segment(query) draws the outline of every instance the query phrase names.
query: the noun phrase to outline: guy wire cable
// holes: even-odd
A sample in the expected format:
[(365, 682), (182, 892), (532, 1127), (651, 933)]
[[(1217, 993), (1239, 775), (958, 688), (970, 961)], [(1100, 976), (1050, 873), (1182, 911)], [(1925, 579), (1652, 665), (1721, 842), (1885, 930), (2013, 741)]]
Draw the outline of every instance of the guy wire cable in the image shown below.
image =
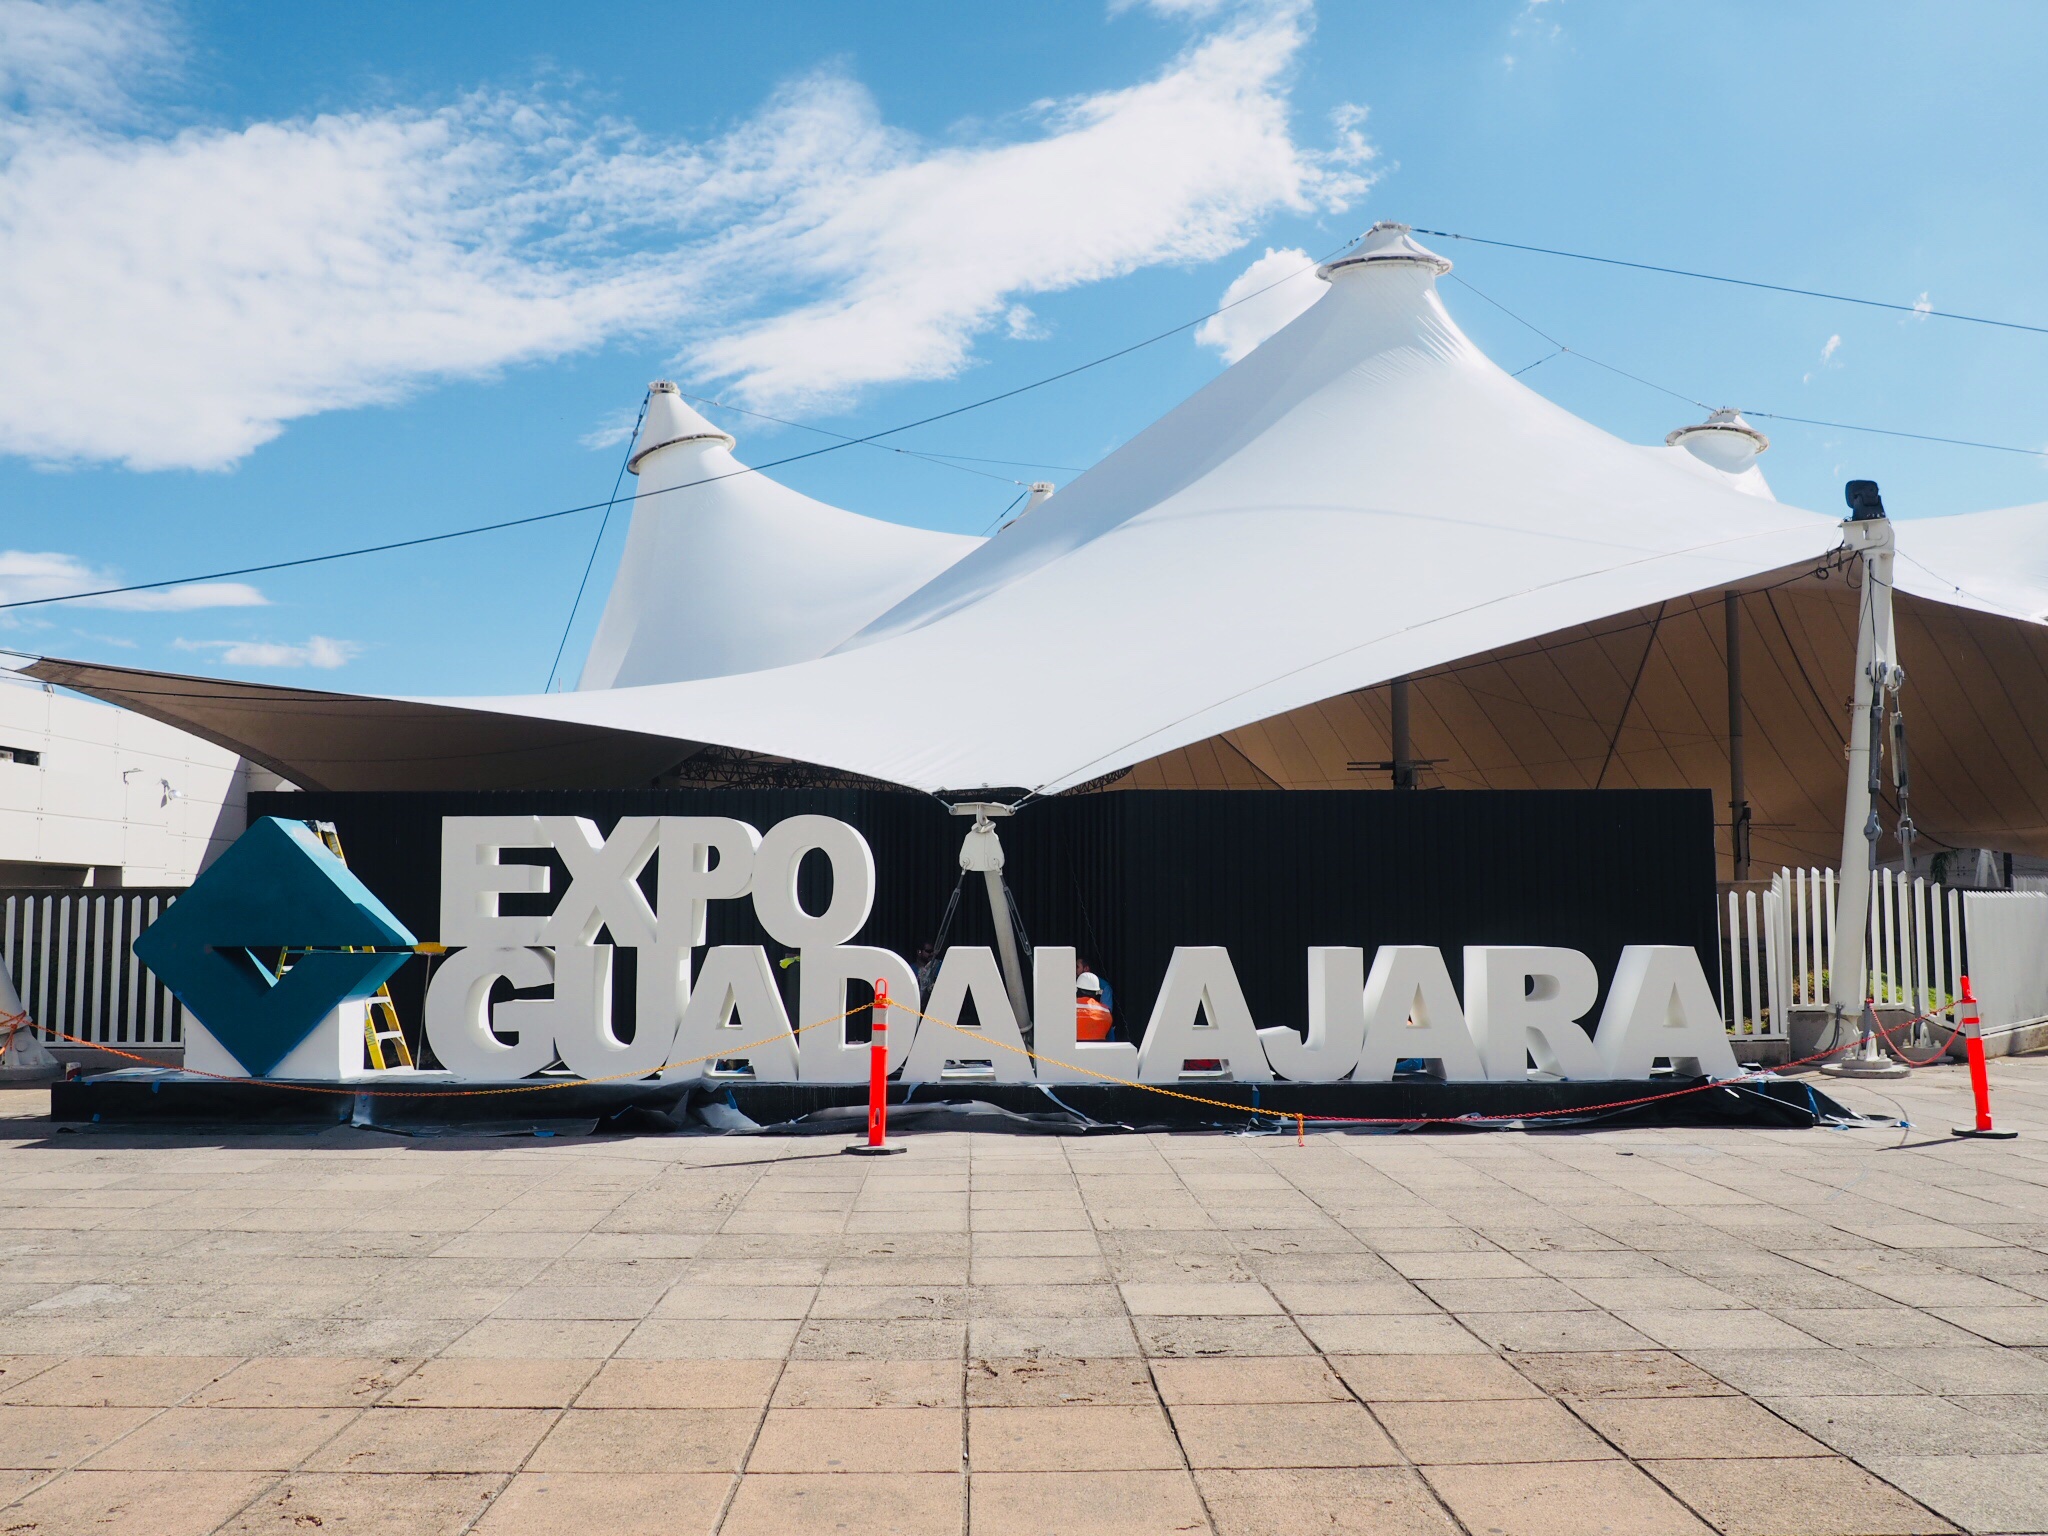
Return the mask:
[(2048, 335), (2048, 326), (1941, 310), (1917, 304), (1904, 304), (1799, 287), (1500, 240), (1454, 232), (1417, 228), (1413, 232), (1435, 238), (1456, 240), (1496, 247), (1770, 292), (1774, 292), (2036, 334)]
[(624, 475), (631, 462), (651, 396), (651, 390), (644, 393), (636, 421), (627, 438), (626, 449), (588, 558), (550, 668), (544, 692), (551, 690), (591, 573), (608, 526), (611, 513), (617, 502)]
[[(938, 454), (880, 443), (867, 443), (878, 450), (921, 460), (961, 472), (980, 476), (1011, 485), (1028, 487), (1028, 483), (968, 467), (967, 463), (952, 462), (956, 460), (966, 460), (971, 463), (995, 463), (1018, 467), (1045, 468), (1074, 473), (1086, 472), (1076, 467), (1050, 464), (1034, 465), (1025, 462), (974, 458), (970, 456)], [(802, 422), (731, 404), (722, 400), (678, 390), (682, 398), (704, 405), (795, 429), (850, 442), (850, 435)]]
[[(1510, 377), (1518, 377), (1557, 357), (1568, 355), (1705, 411), (1715, 409), (1704, 402), (1568, 346), (1454, 272), (1450, 278), (1557, 349), (1553, 352), (1513, 372)], [(1922, 433), (1807, 418), (1751, 407), (1739, 407), (1743, 416), (1948, 445), (2048, 458), (2048, 449), (2022, 447)]]

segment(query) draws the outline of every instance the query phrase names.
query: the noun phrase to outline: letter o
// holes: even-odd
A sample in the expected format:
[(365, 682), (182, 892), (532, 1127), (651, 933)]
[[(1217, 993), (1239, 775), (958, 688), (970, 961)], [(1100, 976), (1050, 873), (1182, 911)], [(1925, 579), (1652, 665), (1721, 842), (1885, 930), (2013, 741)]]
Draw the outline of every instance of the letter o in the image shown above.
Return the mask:
[[(779, 943), (796, 949), (832, 947), (848, 943), (867, 920), (875, 896), (875, 869), (872, 851), (855, 827), (821, 815), (798, 815), (778, 823), (763, 836), (756, 856), (752, 898), (757, 918), (768, 934)], [(832, 897), (824, 912), (815, 915), (804, 911), (797, 897), (798, 873), (804, 858), (813, 848), (825, 851), (832, 869)]]

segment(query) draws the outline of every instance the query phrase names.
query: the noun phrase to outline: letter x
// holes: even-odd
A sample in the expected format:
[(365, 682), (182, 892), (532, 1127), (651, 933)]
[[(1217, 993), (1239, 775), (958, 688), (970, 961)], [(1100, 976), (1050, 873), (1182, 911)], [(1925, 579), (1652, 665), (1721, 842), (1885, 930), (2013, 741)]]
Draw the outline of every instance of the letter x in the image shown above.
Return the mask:
[(615, 943), (630, 947), (649, 947), (657, 942), (657, 918), (636, 882), (654, 852), (659, 826), (658, 817), (621, 818), (609, 839), (601, 839), (594, 824), (583, 817), (540, 817), (541, 826), (565, 864), (571, 881), (539, 935), (541, 945), (592, 944), (601, 928), (608, 928)]

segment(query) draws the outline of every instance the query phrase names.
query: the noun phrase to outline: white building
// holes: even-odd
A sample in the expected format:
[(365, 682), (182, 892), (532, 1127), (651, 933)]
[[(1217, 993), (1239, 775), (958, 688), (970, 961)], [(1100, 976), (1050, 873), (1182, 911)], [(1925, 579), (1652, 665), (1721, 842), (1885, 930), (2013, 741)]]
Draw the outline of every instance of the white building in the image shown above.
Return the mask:
[[(139, 714), (71, 695), (11, 671), (0, 670), (0, 887), (184, 886), (243, 830), (251, 767), (236, 753)], [(277, 781), (262, 773), (265, 788)]]

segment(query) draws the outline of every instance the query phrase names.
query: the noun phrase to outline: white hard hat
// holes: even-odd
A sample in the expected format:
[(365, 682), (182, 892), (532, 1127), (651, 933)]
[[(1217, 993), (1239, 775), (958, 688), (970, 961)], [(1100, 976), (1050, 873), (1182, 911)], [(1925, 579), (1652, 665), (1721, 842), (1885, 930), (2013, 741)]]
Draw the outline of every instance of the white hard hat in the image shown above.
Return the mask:
[(1100, 980), (1093, 972), (1082, 972), (1077, 976), (1075, 985), (1077, 993), (1087, 993), (1100, 996), (1102, 988)]

